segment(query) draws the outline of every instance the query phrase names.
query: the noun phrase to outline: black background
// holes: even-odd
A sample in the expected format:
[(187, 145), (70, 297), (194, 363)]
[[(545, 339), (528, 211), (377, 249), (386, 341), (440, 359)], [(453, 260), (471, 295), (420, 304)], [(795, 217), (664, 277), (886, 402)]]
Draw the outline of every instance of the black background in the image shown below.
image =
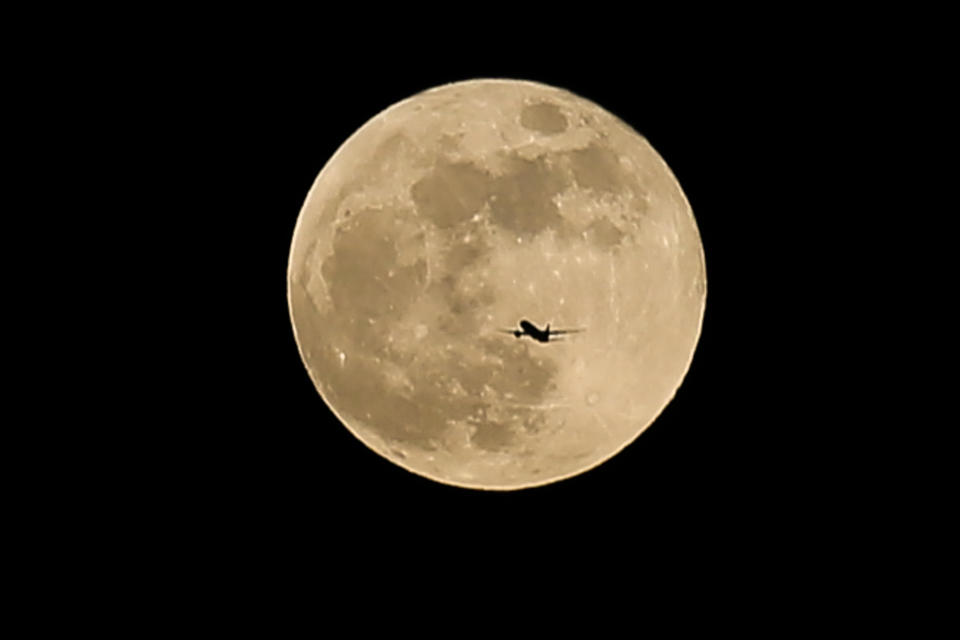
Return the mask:
[[(938, 445), (930, 438), (914, 453), (902, 446), (916, 426), (948, 430), (949, 421), (896, 420), (881, 414), (899, 397), (927, 399), (933, 392), (904, 393), (900, 379), (928, 369), (890, 367), (885, 358), (901, 327), (870, 328), (903, 300), (913, 283), (900, 272), (903, 244), (920, 245), (941, 227), (914, 220), (916, 188), (904, 187), (901, 173), (912, 165), (927, 172), (928, 156), (891, 151), (890, 143), (924, 136), (939, 144), (943, 131), (916, 133), (929, 108), (918, 89), (928, 82), (919, 71), (949, 57), (899, 38), (906, 31), (932, 43), (934, 15), (907, 25), (897, 8), (887, 18), (789, 8), (777, 15), (757, 10), (667, 19), (584, 5), (539, 5), (531, 21), (491, 7), (354, 6), (361, 15), (289, 16), (288, 25), (238, 7), (209, 16), (156, 10), (150, 16), (81, 14), (84, 20), (44, 15), (40, 37), (11, 45), (11, 73), (29, 81), (9, 98), (35, 117), (10, 120), (31, 142), (20, 164), (45, 171), (24, 216), (54, 230), (7, 240), (34, 250), (10, 275), (55, 305), (37, 341), (10, 335), (33, 350), (34, 373), (15, 371), (45, 392), (10, 430), (28, 430), (34, 449), (8, 451), (27, 465), (11, 491), (30, 506), (22, 520), (43, 548), (25, 556), (35, 581), (68, 596), (92, 594), (96, 608), (77, 598), (82, 616), (145, 607), (139, 622), (174, 621), (181, 611), (207, 613), (213, 625), (263, 614), (272, 628), (289, 610), (318, 610), (317, 624), (325, 624), (330, 593), (366, 604), (371, 619), (394, 598), (413, 595), (421, 607), (404, 609), (397, 626), (430, 623), (438, 595), (471, 595), (460, 625), (473, 623), (497, 607), (567, 621), (579, 608), (524, 606), (531, 594), (583, 596), (613, 588), (629, 598), (602, 610), (644, 611), (640, 589), (657, 589), (687, 607), (683, 621), (701, 613), (686, 605), (691, 590), (734, 604), (720, 616), (752, 618), (761, 604), (793, 610), (779, 622), (815, 621), (818, 610), (843, 610), (862, 584), (887, 591), (891, 555), (907, 566), (926, 540), (906, 546), (893, 536), (918, 521), (889, 506), (915, 503), (935, 482), (913, 489), (907, 481)], [(311, 383), (297, 352), (286, 304), (286, 266), (296, 217), (313, 180), (340, 144), (362, 124), (396, 101), (438, 84), (480, 77), (520, 78), (560, 86), (595, 102), (643, 133), (670, 166), (691, 202), (705, 249), (708, 290), (701, 342), (678, 394), (649, 429), (617, 456), (577, 478), (517, 492), (484, 492), (445, 486), (404, 471), (371, 452), (334, 420)], [(53, 234), (79, 255), (45, 281), (31, 276), (58, 251), (45, 243)], [(896, 394), (872, 383), (864, 367), (892, 381)], [(870, 286), (881, 291), (877, 308), (865, 308)], [(11, 311), (39, 325), (34, 308)], [(903, 236), (877, 242), (878, 228)], [(97, 580), (115, 587), (100, 597)]]
[[(896, 140), (942, 140), (943, 131), (916, 132), (928, 109), (921, 70), (949, 57), (899, 38), (907, 31), (938, 44), (928, 28), (935, 15), (909, 26), (895, 8), (890, 21), (811, 8), (689, 14), (672, 20), (584, 5), (537, 5), (532, 21), (486, 6), (396, 7), (404, 21), (374, 5), (356, 5), (361, 15), (294, 16), (282, 25), (238, 6), (215, 14), (91, 15), (99, 30), (63, 17), (63, 39), (42, 20), (44, 37), (11, 45), (10, 67), (29, 83), (9, 98), (39, 117), (10, 120), (31, 141), (22, 166), (46, 168), (25, 217), (52, 228), (31, 237), (10, 233), (7, 243), (33, 249), (10, 275), (56, 307), (36, 341), (10, 335), (35, 351), (31, 380), (45, 392), (10, 430), (27, 430), (36, 448), (8, 452), (28, 466), (11, 491), (30, 506), (22, 520), (43, 548), (25, 556), (37, 584), (95, 598), (96, 608), (77, 597), (81, 616), (130, 609), (139, 622), (180, 624), (178, 613), (206, 613), (213, 625), (263, 616), (272, 629), (292, 611), (317, 611), (315, 625), (326, 624), (331, 595), (364, 604), (367, 617), (421, 630), (449, 597), (467, 602), (458, 631), (495, 611), (526, 611), (566, 623), (592, 591), (624, 594), (588, 612), (648, 612), (641, 590), (656, 590), (684, 606), (683, 620), (719, 618), (700, 611), (704, 600), (732, 603), (718, 617), (741, 622), (782, 606), (779, 622), (818, 624), (817, 611), (851, 611), (856, 623), (885, 616), (848, 607), (858, 592), (899, 594), (919, 581), (892, 581), (891, 563), (915, 567), (929, 532), (897, 504), (918, 505), (939, 479), (908, 483), (938, 445), (930, 437), (914, 452), (903, 446), (917, 427), (948, 431), (950, 421), (883, 416), (898, 398), (930, 398), (932, 391), (905, 392), (900, 380), (930, 369), (890, 367), (889, 344), (906, 333), (899, 326), (871, 329), (894, 308), (917, 309), (903, 300), (914, 283), (901, 272), (903, 245), (925, 245), (941, 222), (916, 222), (914, 197), (926, 188), (903, 187), (902, 171), (930, 166), (929, 156), (890, 149)], [(552, 485), (512, 492), (485, 492), (446, 486), (409, 473), (372, 453), (334, 419), (312, 385), (297, 352), (287, 308), (286, 265), (297, 214), (315, 177), (346, 137), (392, 103), (439, 84), (481, 77), (522, 78), (562, 87), (599, 104), (644, 134), (672, 169), (690, 200), (704, 244), (708, 289), (703, 331), (688, 375), (661, 417), (623, 452), (587, 473)], [(53, 234), (80, 255), (46, 280), (31, 278), (38, 264), (54, 261)], [(418, 599), (394, 619), (380, 613), (393, 599)], [(895, 536), (912, 527), (925, 537), (907, 544)], [(547, 608), (526, 603), (545, 593), (556, 598)], [(33, 324), (40, 314), (12, 309)], [(91, 225), (101, 244), (86, 241)]]
[[(154, 63), (170, 92), (157, 93), (151, 113), (160, 113), (152, 142), (163, 156), (179, 159), (173, 177), (187, 189), (176, 193), (163, 220), (180, 238), (178, 254), (166, 256), (179, 277), (171, 295), (170, 325), (177, 336), (176, 388), (166, 409), (175, 417), (157, 428), (150, 445), (163, 452), (163, 472), (154, 485), (186, 518), (222, 535), (224, 531), (302, 550), (314, 539), (348, 540), (389, 555), (433, 545), (522, 550), (571, 549), (617, 550), (653, 538), (675, 538), (691, 549), (719, 559), (723, 545), (784, 545), (831, 519), (839, 506), (833, 487), (837, 424), (846, 418), (830, 406), (835, 395), (827, 365), (813, 357), (814, 327), (828, 304), (816, 282), (816, 264), (829, 254), (829, 243), (809, 245), (810, 183), (826, 194), (833, 178), (816, 140), (826, 120), (847, 117), (835, 109), (838, 79), (825, 75), (802, 49), (758, 55), (755, 47), (691, 56), (618, 50), (605, 55), (530, 51), (510, 56), (452, 56), (418, 50), (347, 61), (349, 51), (328, 47), (312, 52), (201, 56), (188, 68)], [(438, 84), (481, 77), (528, 79), (565, 88), (606, 108), (642, 133), (671, 167), (691, 203), (705, 249), (708, 290), (703, 330), (691, 368), (676, 396), (650, 428), (618, 455), (585, 474), (550, 485), (513, 492), (486, 492), (446, 486), (414, 475), (380, 458), (338, 424), (314, 388), (296, 350), (286, 299), (287, 259), (295, 222), (312, 180), (343, 141), (365, 122), (397, 101)]]

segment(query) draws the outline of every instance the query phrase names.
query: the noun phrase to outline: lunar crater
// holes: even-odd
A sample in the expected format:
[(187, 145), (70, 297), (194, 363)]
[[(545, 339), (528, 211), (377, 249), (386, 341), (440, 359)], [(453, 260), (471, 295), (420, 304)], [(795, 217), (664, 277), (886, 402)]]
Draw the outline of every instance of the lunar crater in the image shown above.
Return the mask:
[(562, 133), (567, 127), (567, 120), (558, 105), (547, 102), (539, 102), (525, 106), (521, 111), (520, 122), (523, 127), (548, 135)]

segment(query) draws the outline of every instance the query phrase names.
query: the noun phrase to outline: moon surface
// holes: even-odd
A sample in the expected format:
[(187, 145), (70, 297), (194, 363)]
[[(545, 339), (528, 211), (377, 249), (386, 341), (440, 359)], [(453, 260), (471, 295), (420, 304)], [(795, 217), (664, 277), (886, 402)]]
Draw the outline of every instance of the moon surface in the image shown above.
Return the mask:
[[(436, 87), (395, 104), (368, 121), (339, 148), (314, 181), (296, 223), (288, 267), (288, 300), (295, 337), (305, 366), (323, 400), (350, 431), (373, 451), (407, 470), (443, 483), (469, 488), (508, 490), (545, 484), (578, 474), (607, 460), (638, 437), (673, 398), (690, 365), (700, 333), (707, 293), (703, 249), (690, 205), (667, 164), (642, 136), (598, 105), (562, 89), (524, 80), (475, 80)], [(585, 329), (543, 344), (497, 331), (515, 328), (522, 318), (555, 329)]]

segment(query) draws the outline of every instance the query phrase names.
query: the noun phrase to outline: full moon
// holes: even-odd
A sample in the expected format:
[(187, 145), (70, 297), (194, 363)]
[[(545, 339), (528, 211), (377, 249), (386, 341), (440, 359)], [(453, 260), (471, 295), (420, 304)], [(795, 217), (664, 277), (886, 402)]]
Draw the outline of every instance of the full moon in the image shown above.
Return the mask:
[[(546, 484), (576, 475), (605, 462), (637, 438), (673, 398), (689, 368), (700, 334), (707, 293), (703, 248), (690, 205), (669, 167), (642, 135), (598, 105), (565, 90), (533, 82), (491, 79), (461, 82), (430, 89), (388, 107), (350, 136), (321, 170), (307, 196), (294, 230), (287, 275), (289, 311), (300, 355), (321, 397), (346, 428), (373, 451), (406, 470), (445, 484), (478, 489), (510, 490)], [(542, 341), (512, 333), (524, 319), (542, 330), (581, 330)]]

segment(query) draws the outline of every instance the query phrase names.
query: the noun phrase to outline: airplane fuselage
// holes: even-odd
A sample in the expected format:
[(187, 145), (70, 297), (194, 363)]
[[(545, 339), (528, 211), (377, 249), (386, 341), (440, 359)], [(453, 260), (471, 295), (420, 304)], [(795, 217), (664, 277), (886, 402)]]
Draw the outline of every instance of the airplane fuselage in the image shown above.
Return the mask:
[(515, 336), (527, 335), (536, 340), (544, 343), (549, 342), (550, 336), (550, 330), (549, 323), (544, 331), (539, 330), (536, 326), (526, 320), (521, 320), (519, 325), (522, 330), (515, 332)]
[(578, 333), (585, 330), (581, 328), (569, 329), (551, 330), (549, 322), (545, 329), (541, 330), (528, 320), (522, 319), (519, 323), (519, 328), (515, 329), (497, 329), (498, 332), (510, 334), (519, 339), (523, 336), (528, 336), (537, 341), (543, 343), (554, 341), (563, 340), (562, 336), (572, 333)]

